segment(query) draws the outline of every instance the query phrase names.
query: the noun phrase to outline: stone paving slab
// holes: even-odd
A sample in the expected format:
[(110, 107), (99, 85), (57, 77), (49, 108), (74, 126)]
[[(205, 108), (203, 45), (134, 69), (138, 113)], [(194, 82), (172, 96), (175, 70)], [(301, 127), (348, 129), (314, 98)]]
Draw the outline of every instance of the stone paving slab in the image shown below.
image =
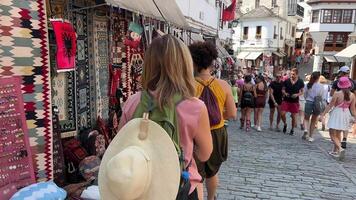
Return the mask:
[[(331, 146), (327, 132), (322, 132), (316, 136), (316, 141), (312, 143), (301, 140), (302, 131), (298, 130), (294, 136), (286, 135), (281, 132), (264, 131), (259, 133), (255, 131), (247, 132), (240, 130), (238, 121), (231, 121), (228, 128), (229, 138), (229, 153), (228, 160), (222, 166), (220, 172), (220, 186), (218, 190), (218, 200), (225, 200), (256, 199), (271, 199), (275, 200), (290, 199), (317, 200), (316, 199), (340, 199), (347, 200), (356, 199), (356, 183), (353, 181), (356, 174), (356, 141), (351, 138), (347, 154), (347, 158), (343, 163), (335, 160), (328, 156), (326, 152)], [(267, 122), (268, 118), (267, 115), (269, 111), (266, 109), (264, 116), (264, 122), (263, 127), (268, 127)]]

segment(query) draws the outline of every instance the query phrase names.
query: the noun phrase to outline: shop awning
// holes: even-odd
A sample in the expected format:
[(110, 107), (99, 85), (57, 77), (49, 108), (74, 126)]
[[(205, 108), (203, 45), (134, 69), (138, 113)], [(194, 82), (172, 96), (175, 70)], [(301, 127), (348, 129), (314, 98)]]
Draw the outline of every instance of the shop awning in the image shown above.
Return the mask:
[(162, 20), (166, 20), (171, 23), (175, 24), (177, 26), (184, 28), (189, 26), (185, 18), (180, 9), (174, 0), (106, 0), (107, 3), (114, 6), (117, 6), (124, 9), (129, 10), (133, 12), (137, 12), (145, 16), (154, 18)]
[(324, 56), (324, 59), (328, 62), (333, 63), (334, 62), (338, 62), (338, 60), (333, 56)]
[(205, 41), (201, 35), (196, 33), (191, 33), (191, 36), (190, 34), (192, 42), (204, 42)]
[(304, 32), (296, 32), (296, 34), (295, 38), (298, 39), (302, 37), (303, 33)]
[(255, 60), (263, 53), (261, 52), (252, 52), (244, 58), (247, 60)]
[(216, 44), (216, 47), (218, 51), (219, 57), (222, 58), (231, 57), (229, 53), (228, 53), (226, 49), (219, 44)]
[(237, 59), (245, 59), (245, 57), (251, 52), (241, 52), (237, 55)]
[(284, 57), (287, 55), (285, 53), (281, 52), (275, 52), (277, 51), (273, 52), (273, 54), (277, 55), (279, 57)]
[(353, 44), (349, 46), (343, 50), (336, 54), (335, 55), (336, 57), (349, 58), (354, 58), (356, 55), (356, 44)]

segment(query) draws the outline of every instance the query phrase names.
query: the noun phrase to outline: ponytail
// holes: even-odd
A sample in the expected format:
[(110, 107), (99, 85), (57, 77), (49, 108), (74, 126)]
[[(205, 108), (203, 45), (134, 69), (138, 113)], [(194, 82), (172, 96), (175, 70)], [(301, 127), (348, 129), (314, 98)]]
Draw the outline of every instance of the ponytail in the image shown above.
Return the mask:
[(317, 71), (312, 73), (309, 81), (307, 85), (307, 89), (311, 89), (314, 83), (315, 83), (319, 80), (320, 76), (320, 72)]
[(344, 101), (350, 101), (350, 91), (348, 88), (347, 90), (343, 90), (344, 97)]

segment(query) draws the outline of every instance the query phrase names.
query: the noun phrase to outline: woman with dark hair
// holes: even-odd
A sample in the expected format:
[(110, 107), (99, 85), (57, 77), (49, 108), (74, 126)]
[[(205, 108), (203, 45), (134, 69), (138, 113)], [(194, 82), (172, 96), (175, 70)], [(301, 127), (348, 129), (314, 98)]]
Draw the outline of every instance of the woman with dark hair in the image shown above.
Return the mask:
[(251, 113), (253, 110), (255, 106), (256, 89), (254, 85), (251, 83), (252, 79), (252, 75), (246, 75), (244, 79), (244, 84), (240, 90), (239, 101), (241, 109), (241, 120), (240, 118), (241, 124), (240, 129), (243, 129), (245, 125), (245, 121), (246, 123), (246, 131), (250, 131), (251, 125)]
[[(343, 159), (345, 152), (341, 145), (341, 131), (348, 131), (350, 127), (350, 122), (355, 120), (356, 112), (355, 103), (356, 101), (355, 96), (350, 90), (352, 85), (348, 77), (341, 77), (336, 85), (340, 88), (340, 91), (335, 92), (330, 103), (325, 110), (321, 115), (322, 119), (330, 110), (332, 110), (329, 115), (328, 125), (330, 137), (334, 144), (332, 151), (328, 153), (335, 158)], [(348, 111), (351, 110), (351, 113)]]
[[(189, 47), (193, 60), (195, 69), (197, 73), (196, 76), (196, 96), (199, 97), (202, 95), (204, 88), (208, 87), (215, 98), (218, 106), (221, 118), (216, 124), (210, 124), (211, 135), (213, 140), (213, 151), (209, 159), (205, 162), (197, 162), (199, 172), (206, 181), (208, 200), (214, 200), (216, 197), (216, 192), (218, 185), (218, 171), (221, 165), (227, 158), (227, 148), (228, 142), (227, 131), (225, 127), (225, 119), (232, 119), (236, 118), (237, 113), (230, 85), (224, 80), (217, 79), (211, 75), (213, 60), (217, 59), (218, 53), (216, 47), (214, 44), (207, 42), (198, 42), (190, 45)], [(203, 184), (199, 184), (198, 189), (199, 199), (203, 199)], [(208, 106), (208, 111), (210, 110)]]
[(314, 140), (312, 136), (317, 122), (317, 120), (322, 111), (315, 110), (315, 104), (318, 103), (316, 100), (318, 97), (322, 99), (322, 102), (326, 104), (325, 93), (324, 95), (323, 85), (319, 83), (320, 73), (321, 72), (313, 72), (311, 75), (309, 82), (305, 85), (304, 90), (305, 91), (304, 95), (306, 102), (305, 101), (304, 118), (304, 123), (305, 127), (304, 132), (302, 139), (312, 142)]
[(261, 75), (260, 75), (256, 77), (256, 83), (255, 87), (256, 93), (256, 99), (255, 106), (256, 110), (255, 111), (255, 115), (257, 116), (256, 121), (256, 129), (259, 133), (260, 132), (263, 130), (261, 129), (262, 117), (263, 112), (266, 102), (266, 100), (268, 88), (265, 80), (263, 76)]

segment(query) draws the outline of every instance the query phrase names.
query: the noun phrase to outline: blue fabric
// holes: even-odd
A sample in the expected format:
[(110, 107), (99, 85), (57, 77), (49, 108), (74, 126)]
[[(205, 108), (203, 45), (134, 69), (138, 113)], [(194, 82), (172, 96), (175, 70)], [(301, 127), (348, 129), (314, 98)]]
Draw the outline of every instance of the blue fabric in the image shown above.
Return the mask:
[(61, 188), (60, 188), (52, 181), (48, 181), (50, 182), (42, 182), (33, 184), (21, 189), (16, 193), (12, 196), (10, 200), (63, 200), (67, 197), (66, 191)]

